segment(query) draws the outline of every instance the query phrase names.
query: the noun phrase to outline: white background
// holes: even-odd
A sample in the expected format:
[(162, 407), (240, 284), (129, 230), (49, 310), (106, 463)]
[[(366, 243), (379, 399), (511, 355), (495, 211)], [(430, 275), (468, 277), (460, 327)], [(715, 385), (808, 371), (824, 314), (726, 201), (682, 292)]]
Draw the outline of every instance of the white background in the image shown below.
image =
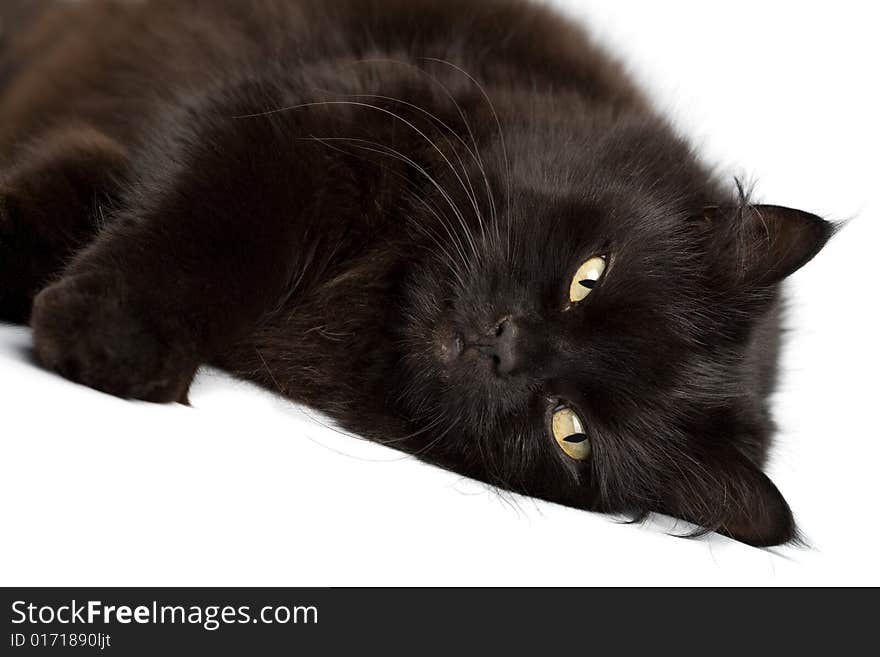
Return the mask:
[(805, 584), (880, 584), (877, 474), (880, 461), (877, 292), (878, 204), (878, 20), (870, 3), (743, 2), (731, 3), (572, 1), (563, 3), (617, 51), (679, 125), (724, 172), (754, 179), (761, 201), (804, 208), (836, 220), (853, 219), (816, 260), (792, 278), (790, 332), (776, 408), (781, 430), (769, 472), (790, 502), (812, 547), (757, 550), (717, 536), (687, 541), (666, 535), (668, 520), (627, 527), (604, 517), (519, 498), (501, 497), (480, 485), (322, 427), (300, 408), (211, 370), (201, 373), (191, 393), (193, 408), (124, 402), (72, 384), (31, 365), (29, 331), (0, 325), (0, 585), (98, 585)]

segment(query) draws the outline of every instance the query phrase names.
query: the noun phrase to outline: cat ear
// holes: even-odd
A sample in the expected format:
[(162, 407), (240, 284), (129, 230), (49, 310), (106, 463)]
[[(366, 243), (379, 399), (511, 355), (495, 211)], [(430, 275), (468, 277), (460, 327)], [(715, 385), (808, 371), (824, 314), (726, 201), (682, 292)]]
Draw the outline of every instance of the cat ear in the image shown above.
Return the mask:
[(692, 481), (681, 488), (671, 510), (672, 514), (750, 545), (761, 547), (781, 544), (794, 539), (797, 533), (795, 523), (789, 506), (779, 490), (767, 476), (747, 458), (734, 453), (706, 468), (715, 474), (696, 485)]
[(706, 208), (698, 225), (708, 238), (707, 250), (713, 266), (720, 268), (717, 272), (735, 284), (773, 285), (786, 278), (813, 258), (824, 246), (834, 232), (834, 225), (819, 217), (803, 211), (772, 205), (747, 205), (739, 209), (726, 211), (722, 208)]
[(748, 461), (744, 459), (745, 464), (732, 474), (738, 480), (737, 485), (729, 488), (727, 493), (731, 495), (730, 504), (725, 505), (725, 511), (719, 531), (737, 540), (755, 546), (770, 546), (787, 542), (795, 538), (796, 529), (793, 517), (788, 504), (776, 486), (763, 472)]

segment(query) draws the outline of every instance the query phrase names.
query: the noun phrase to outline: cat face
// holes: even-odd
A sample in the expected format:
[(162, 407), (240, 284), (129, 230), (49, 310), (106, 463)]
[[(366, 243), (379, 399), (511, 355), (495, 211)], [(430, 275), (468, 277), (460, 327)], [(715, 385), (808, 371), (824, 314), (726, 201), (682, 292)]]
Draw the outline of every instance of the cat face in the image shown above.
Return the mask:
[[(786, 501), (760, 469), (771, 427), (763, 401), (774, 373), (777, 283), (819, 251), (831, 233), (828, 223), (806, 213), (768, 206), (751, 206), (721, 192), (684, 146), (646, 122), (624, 123), (589, 136), (573, 130), (548, 150), (547, 135), (522, 132), (506, 144), (507, 155), (493, 150), (496, 211), (487, 198), (465, 192), (432, 199), (433, 215), (423, 214), (418, 220), (432, 226), (436, 238), (426, 242), (423, 258), (414, 264), (406, 285), (402, 401), (409, 415), (431, 429), (426, 458), (498, 486), (582, 508), (642, 515), (653, 511), (666, 512), (759, 546), (791, 540), (795, 530)], [(473, 216), (440, 210), (440, 203), (475, 208)], [(455, 177), (444, 182), (452, 191)]]

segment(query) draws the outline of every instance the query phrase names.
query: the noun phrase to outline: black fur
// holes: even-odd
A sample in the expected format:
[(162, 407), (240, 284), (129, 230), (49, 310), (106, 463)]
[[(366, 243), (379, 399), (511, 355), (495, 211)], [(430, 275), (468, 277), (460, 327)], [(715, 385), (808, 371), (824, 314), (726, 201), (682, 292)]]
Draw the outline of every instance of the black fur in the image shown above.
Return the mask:
[[(72, 379), (122, 397), (182, 402), (197, 367), (210, 362), (322, 411), (348, 429), (493, 485), (577, 507), (639, 516), (659, 510), (759, 546), (789, 541), (796, 533), (789, 506), (761, 469), (773, 429), (766, 402), (775, 380), (779, 332), (779, 283), (820, 251), (832, 226), (813, 215), (774, 206), (754, 206), (733, 186), (719, 182), (585, 34), (546, 8), (517, 0), (153, 1), (148, 4), (87, 0), (78, 4), (42, 3), (40, 12), (22, 12), (20, 2), (3, 3), (0, 108), (0, 313), (5, 319), (31, 322), (39, 361)], [(578, 409), (594, 452), (587, 463), (567, 458), (549, 434), (549, 414), (561, 400)], [(568, 284), (582, 261), (606, 255), (609, 268), (586, 300), (568, 308)]]

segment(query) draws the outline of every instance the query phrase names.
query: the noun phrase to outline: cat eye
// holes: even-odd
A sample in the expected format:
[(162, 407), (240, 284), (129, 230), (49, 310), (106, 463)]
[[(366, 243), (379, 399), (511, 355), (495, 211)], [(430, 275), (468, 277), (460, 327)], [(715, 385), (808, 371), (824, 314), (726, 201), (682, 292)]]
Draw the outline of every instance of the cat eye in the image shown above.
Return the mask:
[(554, 409), (552, 417), (552, 435), (560, 447), (570, 458), (580, 461), (585, 461), (590, 457), (591, 451), (590, 441), (585, 432), (582, 420), (569, 406), (561, 405)]
[(605, 271), (607, 264), (605, 256), (597, 256), (587, 259), (577, 270), (570, 284), (569, 296), (569, 300), (572, 304), (580, 302), (587, 297), (594, 288)]

